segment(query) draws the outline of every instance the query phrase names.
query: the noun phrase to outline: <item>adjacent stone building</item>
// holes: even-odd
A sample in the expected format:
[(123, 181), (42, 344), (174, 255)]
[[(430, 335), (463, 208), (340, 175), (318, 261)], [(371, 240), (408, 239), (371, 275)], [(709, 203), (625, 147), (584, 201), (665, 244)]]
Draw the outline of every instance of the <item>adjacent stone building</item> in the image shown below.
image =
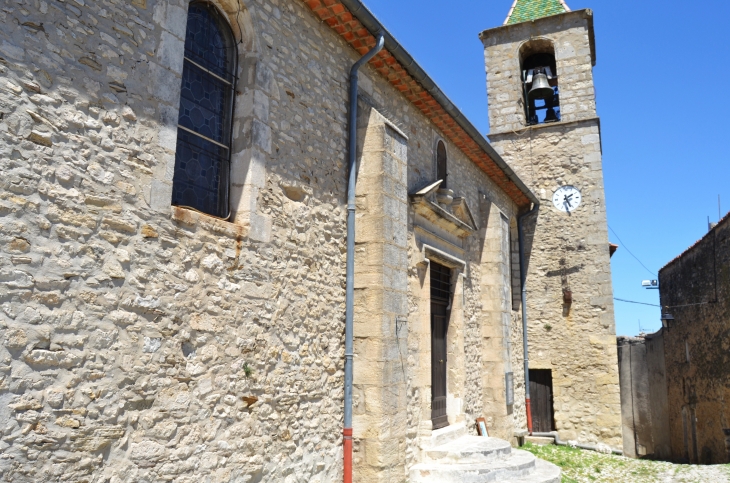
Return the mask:
[[(526, 427), (516, 236), (517, 219), (541, 201), (522, 180), (358, 0), (118, 0), (82, 1), (13, 0), (0, 6), (0, 336), (0, 477), (3, 481), (176, 482), (334, 482), (343, 478), (344, 343), (348, 96), (350, 66), (376, 45), (377, 32), (385, 32), (385, 48), (361, 71), (357, 139), (358, 174), (355, 291), (354, 404), (355, 482), (433, 481), (438, 470), (426, 465), (431, 447), (475, 433), (474, 419), (484, 416), (492, 436), (512, 441), (515, 430)], [(592, 90), (578, 87), (562, 92), (563, 106), (580, 106), (574, 119), (541, 130), (564, 146), (550, 161), (567, 163), (588, 202), (571, 215), (583, 231), (573, 244), (548, 242), (566, 218), (544, 205), (529, 250), (531, 288), (572, 282), (576, 305), (567, 311), (552, 294), (530, 298), (532, 350), (538, 368), (554, 368), (558, 428), (571, 438), (616, 444), (616, 346), (603, 344), (613, 329), (597, 120), (591, 117)], [(578, 12), (535, 21), (578, 29), (563, 40), (567, 87), (573, 67), (589, 80), (588, 13)], [(495, 446), (505, 477), (536, 471), (535, 481), (558, 481), (560, 471), (508, 446)], [(500, 141), (500, 149), (537, 194), (543, 187), (530, 171), (524, 148), (514, 154)], [(557, 344), (581, 330), (580, 352), (556, 354)], [(492, 128), (499, 137), (499, 113), (490, 87)], [(598, 297), (583, 296), (582, 283), (592, 283)], [(530, 38), (523, 26), (500, 29)]]
[(637, 338), (619, 338), (618, 342), (624, 433), (624, 454), (631, 456), (698, 464), (718, 464), (730, 462), (730, 432), (726, 399), (730, 382), (728, 378), (726, 349), (730, 327), (730, 308), (728, 304), (730, 285), (730, 215), (717, 224), (698, 242), (659, 271), (659, 281), (663, 328), (656, 333)]
[(489, 138), (497, 150), (540, 199), (541, 206), (538, 214), (525, 223), (534, 225), (526, 236), (526, 250), (528, 254), (527, 293), (529, 352), (533, 409), (536, 431), (557, 430), (562, 438), (605, 443), (617, 448), (622, 446), (621, 415), (609, 246), (602, 169), (600, 122), (597, 114), (592, 69), (596, 61), (592, 10), (571, 11), (560, 0), (542, 1), (517, 0), (504, 26), (483, 32), (487, 77), (490, 127)]
[(670, 460), (671, 455), (668, 413), (669, 403), (667, 395), (667, 385), (664, 346), (665, 329), (660, 329), (657, 333), (631, 337), (619, 336), (617, 341), (618, 349), (623, 431), (623, 452), (625, 456), (636, 458), (644, 458), (656, 460)]
[(730, 345), (730, 216), (726, 216), (694, 245), (659, 271), (659, 284), (663, 314), (671, 314), (673, 319), (664, 321), (669, 326), (663, 330), (668, 400), (668, 413), (672, 460), (679, 462), (714, 464), (730, 462), (730, 407), (727, 402), (730, 391), (730, 363), (728, 352)]

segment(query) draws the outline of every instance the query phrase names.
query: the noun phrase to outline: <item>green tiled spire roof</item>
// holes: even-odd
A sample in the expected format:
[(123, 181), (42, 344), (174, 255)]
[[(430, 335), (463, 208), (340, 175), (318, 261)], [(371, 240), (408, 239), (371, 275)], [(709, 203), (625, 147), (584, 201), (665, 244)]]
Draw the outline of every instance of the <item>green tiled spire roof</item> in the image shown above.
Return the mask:
[(504, 24), (514, 24), (533, 20), (570, 11), (564, 0), (515, 0), (512, 8)]

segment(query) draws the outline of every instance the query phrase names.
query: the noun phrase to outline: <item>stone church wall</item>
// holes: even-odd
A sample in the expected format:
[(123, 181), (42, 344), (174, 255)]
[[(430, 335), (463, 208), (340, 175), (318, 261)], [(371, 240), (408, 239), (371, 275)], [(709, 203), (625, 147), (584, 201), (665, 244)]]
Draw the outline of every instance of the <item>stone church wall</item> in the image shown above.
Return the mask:
[[(3, 481), (214, 482), (328, 482), (341, 480), (342, 438), (347, 74), (357, 55), (300, 1), (251, 0), (240, 9), (231, 1), (221, 1), (239, 42), (239, 77), (232, 167), (234, 216), (227, 222), (169, 205), (174, 156), (187, 3), (182, 0), (83, 1), (12, 0), (0, 6), (0, 253), (0, 477)], [(504, 368), (494, 361), (486, 369), (478, 366), (492, 350), (505, 351), (510, 315), (501, 298), (507, 294), (504, 221), (515, 218), (515, 206), (454, 146), (449, 144), (454, 188), (476, 209), (489, 200), (486, 232), (471, 241), (464, 296), (465, 371), (454, 391), (463, 401), (467, 422), (495, 407), (497, 434), (509, 438), (512, 415), (501, 404)], [(365, 67), (361, 92), (408, 136), (407, 190), (433, 178), (434, 138), (439, 135), (421, 113), (379, 75)], [(397, 417), (406, 418), (410, 449), (425, 420), (429, 393), (417, 360), (428, 347), (409, 337), (407, 406)], [(360, 450), (355, 465), (383, 465)], [(409, 287), (413, 287), (413, 266), (409, 258)], [(417, 304), (408, 304), (409, 315), (419, 311)]]

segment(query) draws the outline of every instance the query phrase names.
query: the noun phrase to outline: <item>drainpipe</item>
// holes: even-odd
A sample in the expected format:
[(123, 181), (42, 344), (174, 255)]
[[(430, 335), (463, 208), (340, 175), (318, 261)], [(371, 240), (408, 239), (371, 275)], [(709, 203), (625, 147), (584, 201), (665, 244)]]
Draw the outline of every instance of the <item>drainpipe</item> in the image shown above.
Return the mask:
[(484, 136), (466, 117), (436, 84), (435, 82), (364, 4), (361, 0), (338, 0), (341, 4), (371, 32), (381, 32), (385, 39), (385, 48), (403, 67), (410, 76), (419, 83), (424, 90), (428, 92), (468, 135), (472, 138), (516, 187), (533, 203), (538, 203), (538, 199), (527, 187), (511, 168), (494, 149)]
[(378, 32), (376, 46), (356, 62), (351, 68), (349, 96), (350, 106), (349, 112), (348, 193), (346, 277), (345, 378), (343, 446), (344, 464), (344, 483), (352, 483), (352, 398), (353, 376), (354, 302), (354, 267), (356, 192), (357, 170), (356, 151), (357, 147), (358, 73), (360, 67), (368, 62), (381, 51), (384, 45), (384, 36)]
[(527, 217), (535, 213), (539, 210), (539, 202), (536, 202), (530, 211), (518, 216), (519, 257), (522, 313), (523, 343), (524, 367), (526, 412), (528, 431), (532, 436), (533, 432), (533, 426), (532, 422), (529, 377), (529, 360), (528, 341), (527, 318), (527, 292), (526, 285), (527, 269), (525, 259), (525, 247), (523, 221)]

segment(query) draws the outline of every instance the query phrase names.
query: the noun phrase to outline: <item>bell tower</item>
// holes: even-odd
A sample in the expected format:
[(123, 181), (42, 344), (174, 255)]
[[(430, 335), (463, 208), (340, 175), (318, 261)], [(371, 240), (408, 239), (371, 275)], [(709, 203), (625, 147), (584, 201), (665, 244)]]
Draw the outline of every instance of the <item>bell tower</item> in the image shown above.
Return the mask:
[(592, 10), (571, 11), (563, 0), (515, 0), (504, 24), (479, 34), (485, 49), (491, 143), (541, 201), (537, 214), (525, 219), (527, 311), (533, 431), (558, 430), (562, 439), (590, 443), (604, 443), (614, 448), (622, 448), (622, 429), (610, 257), (602, 167), (600, 122), (597, 115), (592, 71), (596, 58)]

